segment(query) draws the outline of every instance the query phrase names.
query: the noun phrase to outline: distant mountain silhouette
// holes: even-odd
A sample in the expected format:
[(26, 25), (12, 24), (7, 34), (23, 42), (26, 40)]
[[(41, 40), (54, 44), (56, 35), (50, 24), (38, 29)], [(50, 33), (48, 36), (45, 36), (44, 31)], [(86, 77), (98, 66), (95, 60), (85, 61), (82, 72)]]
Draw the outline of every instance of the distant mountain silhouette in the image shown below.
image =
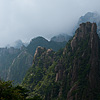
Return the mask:
[(67, 34), (60, 34), (51, 38), (51, 41), (60, 42), (62, 42), (66, 41), (66, 42), (70, 40), (72, 36), (71, 36)]

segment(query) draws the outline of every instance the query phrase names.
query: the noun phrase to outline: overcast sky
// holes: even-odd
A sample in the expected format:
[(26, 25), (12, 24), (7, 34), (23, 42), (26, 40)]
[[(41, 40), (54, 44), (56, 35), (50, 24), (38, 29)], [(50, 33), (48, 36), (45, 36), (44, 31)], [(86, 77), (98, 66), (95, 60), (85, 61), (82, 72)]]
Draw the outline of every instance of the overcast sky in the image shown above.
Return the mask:
[(60, 33), (65, 33), (70, 34), (73, 27), (77, 22), (78, 18), (88, 12), (99, 11), (100, 9), (100, 0), (0, 0), (0, 47), (11, 43), (19, 39), (20, 39), (23, 41), (28, 41), (33, 38), (37, 36), (43, 36), (48, 39), (49, 39), (53, 36)]

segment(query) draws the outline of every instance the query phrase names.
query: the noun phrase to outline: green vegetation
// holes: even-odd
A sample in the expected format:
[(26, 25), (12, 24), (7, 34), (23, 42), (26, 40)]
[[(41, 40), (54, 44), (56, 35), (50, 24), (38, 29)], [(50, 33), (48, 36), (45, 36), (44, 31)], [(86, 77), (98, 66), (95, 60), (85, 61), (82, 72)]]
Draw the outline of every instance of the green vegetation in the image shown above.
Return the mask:
[(41, 94), (48, 93), (47, 91), (51, 91), (55, 78), (55, 73), (53, 72), (55, 72), (54, 68), (56, 64), (56, 62), (54, 62), (55, 52), (52, 51), (52, 50), (48, 52), (45, 48), (41, 55), (38, 55), (38, 52), (37, 55), (35, 58), (34, 64), (32, 66), (29, 70), (24, 79), (22, 84), (27, 88), (31, 90), (32, 91), (34, 91), (30, 93), (30, 98), (34, 93), (34, 95), (38, 95), (37, 94), (43, 97), (41, 98), (43, 98), (45, 97)]
[[(51, 48), (55, 51), (59, 50), (59, 49), (64, 47), (66, 44), (66, 42), (57, 42), (49, 41), (42, 37), (39, 37), (32, 39), (30, 43), (27, 47), (24, 47), (24, 46), (18, 49), (16, 48), (11, 47), (9, 48), (0, 48), (0, 79), (7, 80), (13, 80), (14, 82), (14, 84), (20, 84), (22, 81), (27, 71), (32, 65), (33, 57), (37, 47), (40, 46), (47, 48)], [(42, 64), (40, 60), (39, 66), (41, 64)]]
[(9, 69), (9, 71), (7, 79), (10, 80), (14, 80), (14, 84), (20, 84), (24, 77), (27, 71), (30, 67), (32, 64), (32, 62), (33, 56), (28, 53), (29, 52), (23, 51), (14, 59), (14, 60)]
[[(94, 97), (92, 98), (97, 98), (94, 100), (99, 100), (100, 96), (99, 97), (100, 87), (98, 91), (97, 87), (96, 89), (91, 89), (90, 85), (89, 76), (91, 69), (91, 61), (90, 63), (92, 53), (90, 35), (93, 34), (89, 32), (92, 30), (88, 28), (90, 28), (89, 26), (86, 31), (85, 35), (82, 35), (82, 33), (76, 33), (78, 34), (73, 37), (75, 38), (69, 41), (64, 49), (61, 49), (57, 52), (50, 52), (50, 54), (48, 54), (46, 48), (42, 53), (40, 50), (40, 54), (34, 58), (32, 67), (30, 68), (25, 77), (22, 83), (22, 85), (31, 91), (29, 94), (29, 97), (32, 97), (32, 95), (38, 95), (42, 97), (43, 99), (48, 100), (65, 100), (69, 97), (71, 97), (75, 100), (75, 99), (77, 95), (77, 100), (82, 100), (82, 98), (85, 100), (89, 100), (90, 96), (93, 95)], [(78, 30), (78, 32), (82, 32), (82, 30)], [(74, 41), (73, 45), (72, 44), (72, 40)], [(100, 60), (100, 55), (99, 56), (99, 62)], [(99, 49), (96, 51), (100, 50), (100, 48)], [(97, 52), (93, 51), (96, 53), (98, 53)], [(73, 46), (73, 50), (72, 47), (72, 45)], [(95, 40), (98, 41), (100, 40)], [(93, 42), (96, 43), (98, 42)], [(99, 52), (100, 53), (100, 51)]]
[[(32, 40), (30, 44), (27, 48), (27, 49), (21, 52), (14, 61), (11, 66), (9, 71), (12, 72), (8, 75), (14, 80), (15, 78), (16, 82), (21, 82), (22, 78), (24, 77), (23, 81), (20, 86), (12, 86), (11, 82), (6, 82), (0, 81), (1, 87), (0, 85), (1, 95), (1, 100), (52, 100), (70, 100), (71, 97), (72, 99), (73, 100), (88, 100), (92, 97), (93, 99), (90, 100), (100, 100), (100, 88), (99, 83), (100, 85), (100, 78), (99, 80), (100, 74), (100, 50), (99, 41), (100, 41), (97, 36), (96, 33), (91, 32), (90, 33), (92, 24), (88, 22), (86, 25), (84, 22), (84, 24), (81, 26), (86, 28), (81, 28), (77, 30), (77, 33), (72, 40), (69, 40), (65, 48), (55, 52), (51, 49), (45, 49), (51, 47), (53, 42), (48, 42), (48, 41), (41, 37)], [(30, 65), (32, 58), (32, 53), (33, 55), (35, 49), (37, 50), (36, 51), (34, 57), (32, 66), (28, 69), (27, 65), (28, 66)], [(41, 44), (42, 42), (42, 46), (46, 45), (46, 48), (40, 47), (36, 49), (37, 44)], [(56, 46), (59, 46), (57, 45), (53, 48), (59, 49)], [(85, 29), (85, 32), (83, 32), (83, 29)], [(96, 25), (94, 24), (92, 28)], [(26, 70), (27, 72), (25, 76), (25, 74)], [(33, 46), (34, 43), (34, 48)]]
[(5, 81), (0, 81), (0, 100), (42, 100), (39, 96), (35, 96), (32, 98), (27, 98), (28, 94), (29, 91), (26, 89), (20, 86), (16, 86), (16, 87), (13, 86), (11, 81), (3, 82)]
[(35, 52), (37, 47), (39, 46), (44, 47), (47, 49), (51, 48), (55, 51), (59, 51), (58, 50), (65, 47), (66, 43), (67, 42), (59, 42), (49, 41), (42, 37), (38, 37), (33, 39), (32, 40), (28, 46), (27, 49), (30, 54), (34, 55)]

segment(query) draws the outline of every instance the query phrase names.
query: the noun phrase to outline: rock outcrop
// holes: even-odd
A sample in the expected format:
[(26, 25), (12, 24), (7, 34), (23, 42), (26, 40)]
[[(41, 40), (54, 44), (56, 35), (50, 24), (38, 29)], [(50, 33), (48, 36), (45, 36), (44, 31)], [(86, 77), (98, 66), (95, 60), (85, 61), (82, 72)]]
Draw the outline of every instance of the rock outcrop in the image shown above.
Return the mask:
[(59, 90), (58, 96), (59, 98), (65, 95), (62, 94), (65, 93), (66, 93), (67, 97), (66, 96), (64, 97), (68, 100), (99, 100), (100, 85), (100, 42), (99, 38), (97, 34), (97, 27), (96, 23), (92, 23), (88, 22), (87, 23), (83, 23), (79, 25), (81, 26), (76, 30), (75, 35), (73, 38), (67, 45), (63, 52), (63, 58), (59, 60), (58, 64), (56, 66), (56, 82), (59, 82), (60, 80), (61, 84)]
[(42, 88), (43, 91), (45, 91), (45, 89), (43, 90), (43, 87), (40, 85), (44, 85), (41, 83), (44, 79), (44, 77), (47, 73), (49, 69), (49, 66), (51, 66), (55, 58), (55, 53), (52, 49), (48, 49), (38, 46), (38, 48), (36, 50), (34, 57), (32, 66), (29, 70), (28, 73), (24, 79), (22, 84), (26, 87), (32, 90), (33, 90), (33, 89), (37, 91), (33, 91), (37, 93), (39, 92), (38, 91), (36, 87), (38, 87), (38, 85), (42, 87), (38, 88), (40, 91), (39, 91), (40, 93)]
[[(74, 56), (73, 63), (73, 67), (71, 71), (72, 71), (71, 74), (72, 78), (70, 84), (71, 87), (67, 95), (67, 100), (99, 100), (99, 96), (98, 92), (100, 92), (100, 85), (99, 87), (100, 81), (100, 61), (99, 63), (100, 57), (99, 55), (100, 51), (100, 42), (99, 38), (97, 34), (97, 27), (95, 23), (91, 24), (92, 23), (89, 22), (81, 24), (79, 28), (78, 28), (74, 37), (72, 41), (71, 42), (71, 46), (74, 53), (81, 50), (79, 46), (84, 46), (84, 42), (87, 41), (88, 41), (86, 46), (83, 51), (81, 51), (82, 53), (78, 55), (75, 57)], [(76, 57), (79, 56), (81, 56), (78, 58)], [(83, 64), (82, 62), (83, 60), (84, 62)], [(78, 43), (81, 43), (81, 45), (80, 44)], [(80, 78), (78, 77), (81, 76)], [(83, 65), (84, 64), (84, 67)]]
[(100, 42), (99, 38), (97, 34), (97, 27), (95, 23), (92, 23), (88, 22), (86, 23), (82, 23), (78, 29), (76, 30), (75, 35), (72, 40), (69, 41), (64, 49), (61, 50), (56, 53), (54, 52), (50, 49), (47, 50), (41, 47), (38, 47), (35, 54), (33, 62), (33, 66), (32, 66), (24, 79), (23, 84), (24, 86), (28, 88), (32, 91), (33, 95), (37, 94), (41, 95), (44, 99), (45, 100), (100, 100), (100, 54)]
[(94, 23), (94, 21), (97, 25), (97, 32), (100, 38), (100, 17), (99, 13), (95, 12), (87, 12), (85, 15), (80, 17), (77, 24), (74, 29), (73, 32), (74, 34), (75, 32), (75, 31), (79, 26), (80, 24), (88, 22)]

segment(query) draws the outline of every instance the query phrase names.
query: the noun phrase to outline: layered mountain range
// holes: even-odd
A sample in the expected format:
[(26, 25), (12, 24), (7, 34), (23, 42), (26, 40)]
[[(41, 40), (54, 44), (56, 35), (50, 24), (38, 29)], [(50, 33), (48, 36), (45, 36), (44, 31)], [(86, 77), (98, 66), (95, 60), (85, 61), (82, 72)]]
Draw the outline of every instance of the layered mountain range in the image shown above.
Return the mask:
[(100, 52), (100, 42), (99, 38), (97, 34), (97, 27), (95, 23), (94, 23), (86, 22), (88, 23), (83, 23), (79, 25), (81, 26), (77, 29), (75, 34), (73, 38), (67, 44), (65, 48), (57, 52), (55, 52), (51, 49), (46, 49), (42, 47), (38, 47), (36, 50), (34, 57), (32, 66), (27, 73), (22, 83), (22, 85), (26, 87), (30, 90), (31, 90), (30, 97), (31, 97), (38, 94), (39, 95), (45, 100), (99, 100), (100, 98)]
[(21, 82), (23, 79), (26, 73), (30, 66), (31, 68), (32, 64), (33, 58), (36, 48), (39, 46), (42, 46), (48, 49), (48, 48), (52, 48), (55, 52), (56, 51), (62, 48), (66, 45), (66, 41), (62, 42), (49, 41), (42, 37), (38, 37), (33, 39), (32, 39), (28, 46), (26, 48), (24, 45), (21, 41), (16, 42), (16, 45), (14, 45), (15, 47), (4, 48), (0, 48), (0, 78), (4, 80), (10, 80), (14, 81), (15, 84), (21, 83)]
[(39, 96), (45, 100), (100, 100), (100, 47), (100, 40), (98, 35), (100, 34), (100, 18), (99, 14), (95, 13), (88, 12), (88, 13), (81, 17), (80, 18), (78, 23), (75, 28), (77, 30), (75, 30), (73, 38), (70, 36), (66, 34), (61, 34), (57, 36), (52, 37), (50, 41), (49, 41), (42, 37), (39, 37), (32, 39), (30, 43), (26, 46), (25, 47), (21, 41), (17, 41), (14, 46), (15, 47), (4, 48), (0, 48), (0, 76), (1, 80), (6, 80), (6, 81), (10, 80), (14, 81), (14, 84), (20, 84), (24, 87), (30, 90), (28, 98), (33, 97), (38, 95)]

